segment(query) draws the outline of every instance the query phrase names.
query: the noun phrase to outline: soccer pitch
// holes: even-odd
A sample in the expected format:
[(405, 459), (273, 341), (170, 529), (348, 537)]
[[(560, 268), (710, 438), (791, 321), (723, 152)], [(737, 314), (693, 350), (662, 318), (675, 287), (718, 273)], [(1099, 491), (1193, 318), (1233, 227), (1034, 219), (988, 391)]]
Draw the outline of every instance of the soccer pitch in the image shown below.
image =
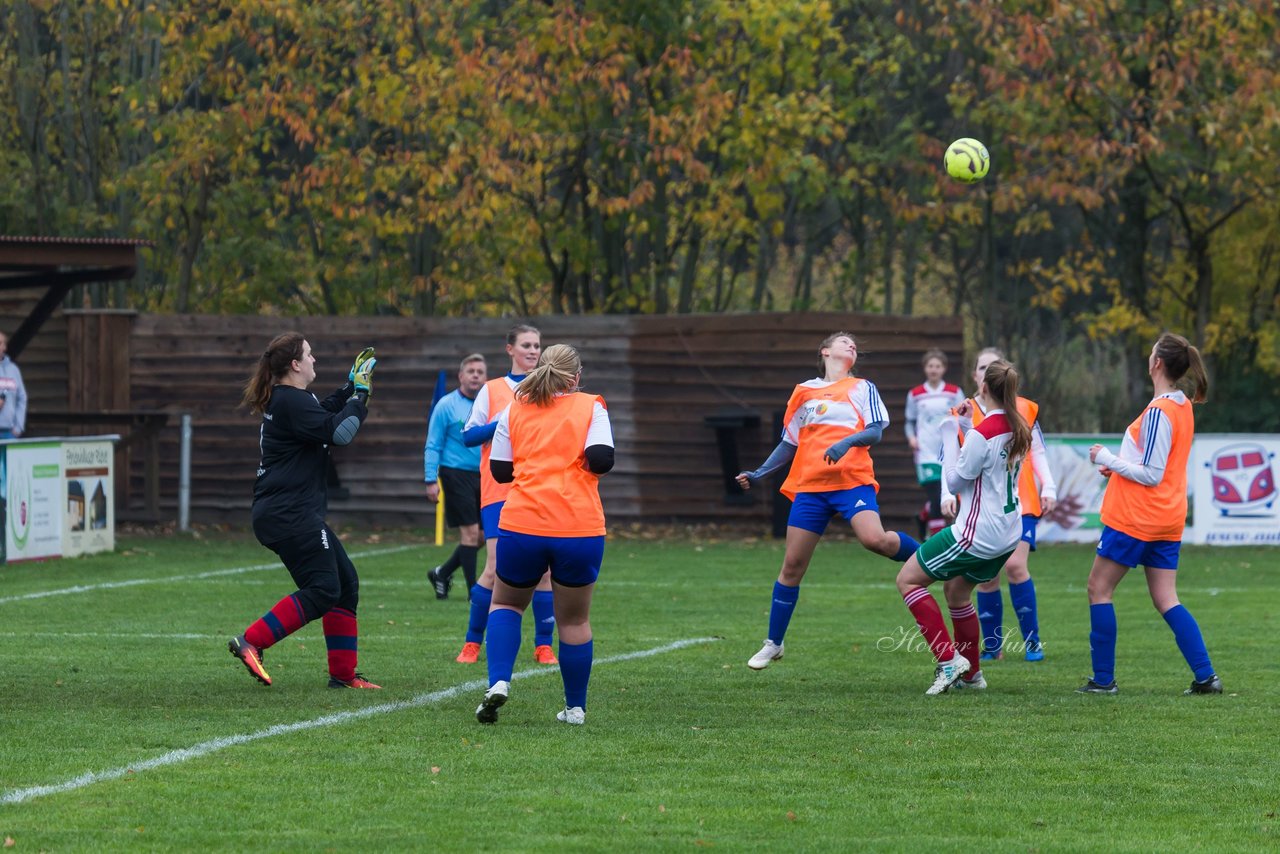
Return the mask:
[[(266, 653), (274, 686), (262, 687), (226, 651), (226, 641), (293, 588), (272, 554), (244, 536), (122, 538), (116, 554), (0, 568), (0, 838), (17, 850), (668, 850), (693, 848), (823, 850), (1274, 850), (1280, 843), (1280, 747), (1274, 733), (1280, 673), (1270, 634), (1278, 619), (1274, 550), (1184, 548), (1178, 591), (1201, 625), (1226, 694), (1182, 697), (1191, 676), (1136, 571), (1118, 589), (1118, 697), (1074, 694), (1089, 672), (1087, 578), (1089, 547), (1047, 546), (1032, 556), (1047, 660), (1029, 665), (1019, 655), (983, 665), (990, 690), (925, 698), (934, 668), (924, 645), (898, 643), (915, 628), (893, 585), (897, 565), (846, 541), (819, 546), (786, 641), (786, 657), (760, 673), (744, 665), (765, 634), (770, 595), (781, 558), (781, 544), (610, 539), (592, 613), (596, 655), (585, 727), (568, 727), (554, 720), (564, 700), (557, 672), (533, 663), (530, 613), (512, 692), (496, 727), (480, 726), (473, 715), (485, 683), (484, 665), (455, 664), (468, 612), (460, 576), (449, 601), (435, 601), (424, 572), (448, 554), (406, 534), (369, 542), (353, 533), (344, 539), (362, 574), (360, 669), (385, 691), (329, 690), (320, 627), (312, 624)], [(1006, 594), (1006, 627), (1018, 634)]]

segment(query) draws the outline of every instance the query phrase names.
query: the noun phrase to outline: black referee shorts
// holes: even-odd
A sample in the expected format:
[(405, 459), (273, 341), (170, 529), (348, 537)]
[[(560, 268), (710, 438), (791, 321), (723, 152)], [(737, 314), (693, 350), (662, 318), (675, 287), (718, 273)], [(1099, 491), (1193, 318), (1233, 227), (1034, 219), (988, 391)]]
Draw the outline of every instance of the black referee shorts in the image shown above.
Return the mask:
[(445, 515), (446, 525), (451, 528), (480, 524), (480, 488), (481, 480), (479, 471), (471, 471), (442, 466), (438, 470), (438, 480), (442, 491), (445, 495)]

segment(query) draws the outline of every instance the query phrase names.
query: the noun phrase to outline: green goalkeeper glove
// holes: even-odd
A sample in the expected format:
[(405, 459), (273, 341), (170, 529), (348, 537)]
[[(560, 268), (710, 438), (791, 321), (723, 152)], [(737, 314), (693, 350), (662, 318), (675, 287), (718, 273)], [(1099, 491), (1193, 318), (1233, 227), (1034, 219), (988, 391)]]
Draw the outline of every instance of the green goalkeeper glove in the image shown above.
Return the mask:
[(375, 347), (367, 347), (359, 353), (349, 373), (348, 382), (355, 382), (356, 375), (364, 363), (373, 358), (375, 351)]
[(357, 393), (363, 392), (366, 396), (371, 396), (371, 391), (372, 375), (377, 363), (377, 358), (370, 357), (363, 361), (353, 374), (353, 380), (355, 387)]

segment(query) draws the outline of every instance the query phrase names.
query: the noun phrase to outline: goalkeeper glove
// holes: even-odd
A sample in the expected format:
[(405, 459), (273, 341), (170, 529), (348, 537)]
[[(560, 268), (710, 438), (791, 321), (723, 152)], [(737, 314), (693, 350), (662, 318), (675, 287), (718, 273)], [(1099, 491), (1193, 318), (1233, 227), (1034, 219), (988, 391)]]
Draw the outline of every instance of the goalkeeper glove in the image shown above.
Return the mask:
[(349, 373), (348, 382), (355, 382), (356, 375), (363, 364), (374, 357), (375, 347), (367, 347), (359, 353)]
[(371, 396), (371, 388), (372, 374), (377, 363), (377, 359), (371, 356), (360, 364), (359, 368), (354, 370), (353, 375), (353, 380), (357, 394), (362, 392), (367, 396)]

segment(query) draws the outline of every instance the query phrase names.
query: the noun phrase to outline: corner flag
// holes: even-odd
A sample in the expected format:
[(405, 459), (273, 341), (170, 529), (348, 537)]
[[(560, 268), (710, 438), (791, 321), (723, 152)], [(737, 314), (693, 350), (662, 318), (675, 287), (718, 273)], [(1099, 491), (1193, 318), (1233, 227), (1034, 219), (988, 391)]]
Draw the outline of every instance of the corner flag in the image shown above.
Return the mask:
[(428, 417), (442, 398), (448, 393), (447, 384), (447, 372), (444, 370), (440, 370), (437, 379), (429, 412)]
[[(445, 502), (446, 498), (442, 487), (438, 497), (435, 519), (435, 545), (440, 546), (444, 545)], [(428, 416), (428, 422), (436, 406), (447, 393), (447, 374), (446, 370), (440, 370), (438, 375)]]

